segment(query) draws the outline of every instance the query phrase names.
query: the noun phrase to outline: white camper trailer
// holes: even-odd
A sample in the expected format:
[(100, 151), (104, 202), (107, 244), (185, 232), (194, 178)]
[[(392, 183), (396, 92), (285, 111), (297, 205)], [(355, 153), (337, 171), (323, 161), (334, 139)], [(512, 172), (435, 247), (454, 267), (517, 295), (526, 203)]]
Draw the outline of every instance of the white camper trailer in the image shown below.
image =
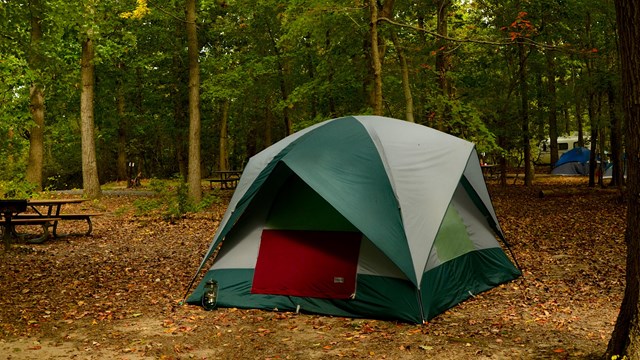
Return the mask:
[[(578, 136), (576, 135), (570, 135), (572, 136), (559, 137), (557, 138), (558, 146), (558, 158), (568, 151), (574, 148), (579, 147)], [(551, 156), (550, 155), (550, 139), (548, 138), (540, 142), (538, 149), (539, 151), (538, 156), (535, 163), (541, 165), (549, 165)], [(585, 139), (585, 147), (589, 143)]]

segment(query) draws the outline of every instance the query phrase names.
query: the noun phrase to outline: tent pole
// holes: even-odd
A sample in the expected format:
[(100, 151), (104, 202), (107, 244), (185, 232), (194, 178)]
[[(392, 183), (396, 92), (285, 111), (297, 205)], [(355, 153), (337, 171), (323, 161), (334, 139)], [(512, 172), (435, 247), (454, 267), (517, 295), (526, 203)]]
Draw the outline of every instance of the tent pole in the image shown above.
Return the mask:
[(499, 236), (507, 249), (509, 252), (514, 261), (516, 266), (521, 273), (523, 273), (522, 269), (519, 264), (516, 257), (509, 244), (502, 236)]
[(421, 318), (422, 320), (422, 324), (425, 324), (427, 321), (425, 317), (423, 306), (423, 304), (421, 290), (419, 287), (416, 287), (417, 297), (419, 307), (420, 311)]
[(202, 267), (201, 266), (193, 277), (187, 288), (182, 301), (178, 304), (180, 305), (184, 305), (185, 302), (190, 290), (195, 282), (195, 281), (199, 274), (202, 269)]

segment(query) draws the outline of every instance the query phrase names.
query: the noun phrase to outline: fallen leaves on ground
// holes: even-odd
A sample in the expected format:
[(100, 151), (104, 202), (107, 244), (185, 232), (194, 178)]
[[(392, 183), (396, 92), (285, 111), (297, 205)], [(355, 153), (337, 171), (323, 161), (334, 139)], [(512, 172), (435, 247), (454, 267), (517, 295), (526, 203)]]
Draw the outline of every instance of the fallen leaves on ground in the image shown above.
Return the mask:
[[(584, 178), (559, 178), (543, 177), (531, 189), (515, 184), (502, 189), (493, 183), (489, 187), (500, 223), (525, 276), (474, 297), (423, 325), (417, 325), (369, 319), (357, 319), (253, 310), (223, 309), (207, 312), (198, 307), (178, 305), (207, 248), (229, 198), (204, 212), (188, 215), (179, 221), (167, 222), (159, 216), (136, 216), (131, 203), (136, 199), (131, 196), (107, 196), (97, 202), (75, 205), (74, 212), (94, 207), (107, 214), (95, 219), (93, 235), (56, 239), (40, 245), (16, 244), (10, 251), (1, 253), (0, 272), (0, 354), (8, 351), (14, 358), (44, 358), (66, 346), (66, 354), (83, 354), (93, 358), (110, 357), (133, 359), (229, 359), (246, 358), (259, 359), (360, 358), (374, 359), (419, 358), (594, 358), (604, 352), (623, 293), (625, 247), (624, 243), (625, 209), (614, 190), (587, 188)], [(540, 189), (553, 189), (554, 196), (538, 197)], [(568, 190), (563, 197), (563, 189), (580, 189), (579, 196)], [(84, 223), (64, 225), (81, 228)]]

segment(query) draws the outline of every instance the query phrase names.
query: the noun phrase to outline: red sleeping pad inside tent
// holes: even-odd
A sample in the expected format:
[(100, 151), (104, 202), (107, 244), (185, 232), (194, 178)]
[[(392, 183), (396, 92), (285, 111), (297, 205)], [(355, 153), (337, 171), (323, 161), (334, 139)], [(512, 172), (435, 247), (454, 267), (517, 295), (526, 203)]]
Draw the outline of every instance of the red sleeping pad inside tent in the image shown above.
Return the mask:
[(255, 270), (251, 292), (255, 294), (266, 294), (321, 298), (347, 299), (355, 292), (356, 276), (361, 237), (361, 233), (355, 232), (277, 230), (265, 229), (262, 234), (261, 242)]

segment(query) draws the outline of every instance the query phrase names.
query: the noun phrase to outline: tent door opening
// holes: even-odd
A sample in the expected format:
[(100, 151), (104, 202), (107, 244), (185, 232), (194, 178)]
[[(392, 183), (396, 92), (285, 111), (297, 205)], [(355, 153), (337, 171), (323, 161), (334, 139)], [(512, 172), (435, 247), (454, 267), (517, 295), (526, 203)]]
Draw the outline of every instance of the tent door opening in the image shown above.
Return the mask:
[(262, 237), (253, 279), (251, 294), (264, 294), (319, 298), (342, 299), (350, 299), (355, 292), (360, 243), (362, 235), (356, 232), (287, 230), (264, 229), (262, 233)]
[(252, 293), (318, 298), (349, 299), (355, 292), (356, 278), (362, 233), (357, 229), (334, 208), (299, 177), (292, 173), (279, 189), (270, 207), (261, 236), (252, 285)]

